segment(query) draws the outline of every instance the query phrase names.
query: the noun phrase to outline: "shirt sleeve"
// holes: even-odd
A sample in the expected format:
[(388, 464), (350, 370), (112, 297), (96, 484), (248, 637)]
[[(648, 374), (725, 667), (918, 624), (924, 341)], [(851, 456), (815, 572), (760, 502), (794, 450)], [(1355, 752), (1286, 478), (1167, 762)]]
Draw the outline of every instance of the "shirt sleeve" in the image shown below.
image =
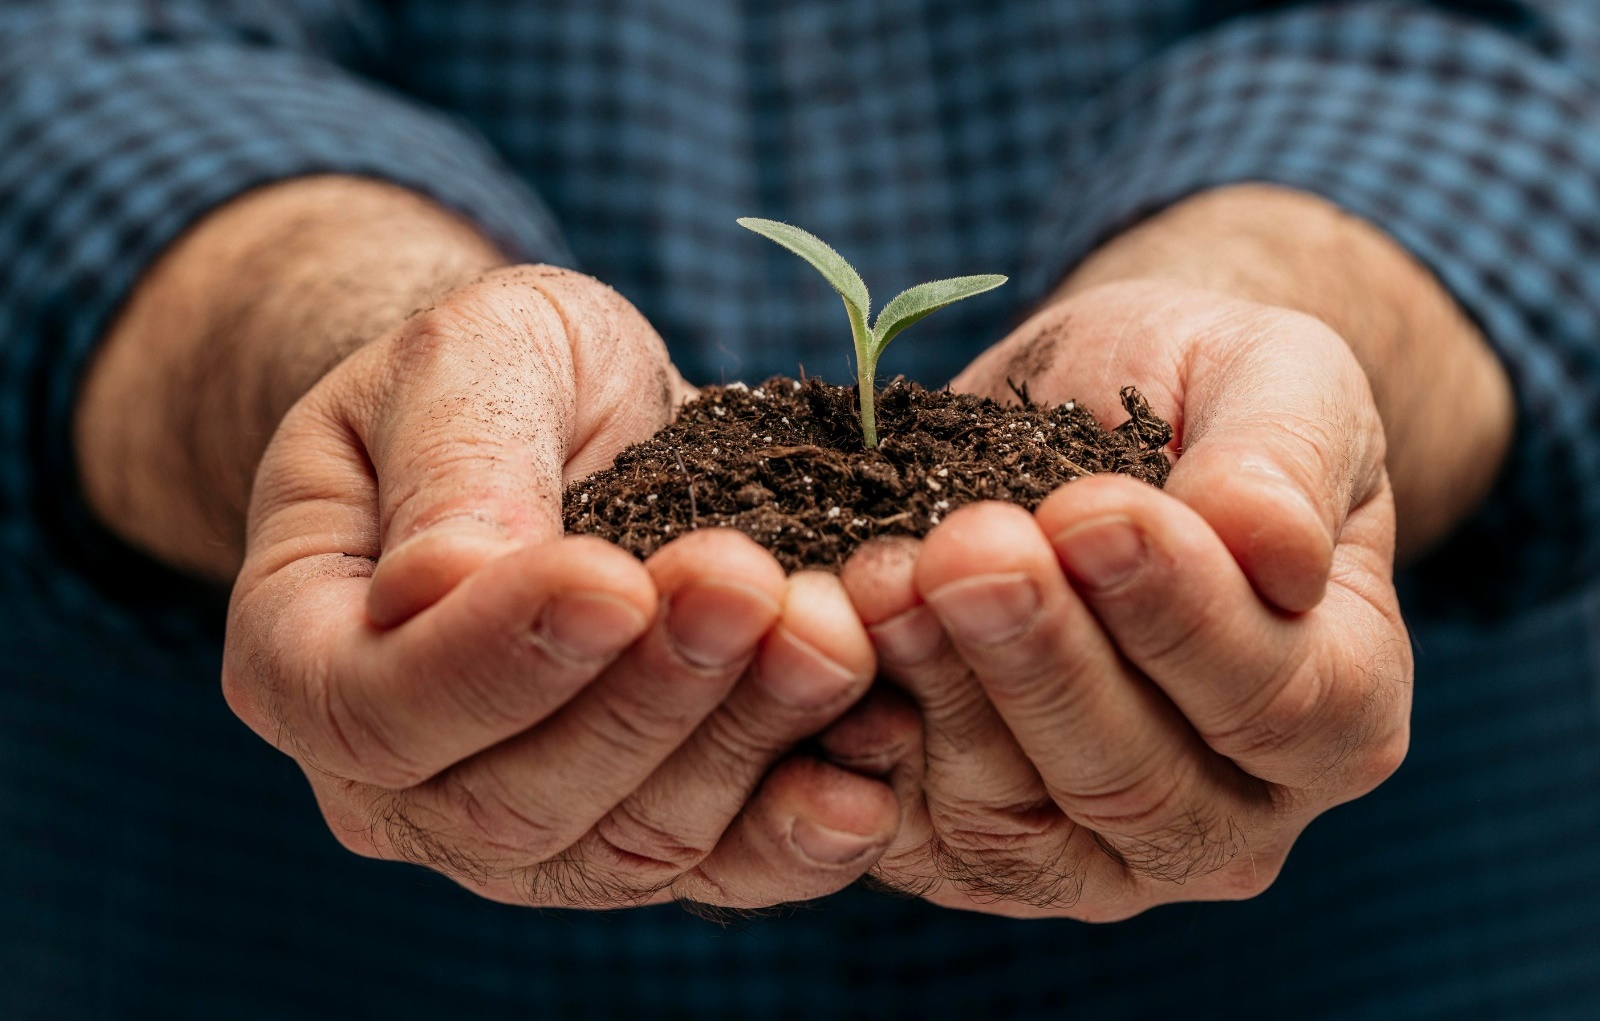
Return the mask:
[[(384, 56), (381, 5), (363, 0), (287, 0), (271, 3), (188, 0), (35, 0), (5, 4), (0, 16), (0, 520), (6, 550), (53, 548), (80, 555), (96, 534), (78, 496), (69, 439), (71, 406), (83, 364), (140, 274), (181, 232), (213, 208), (259, 184), (316, 173), (362, 174), (408, 187), (473, 220), (511, 256), (529, 261), (570, 262), (549, 212), (475, 133), (448, 115), (416, 105), (361, 74)], [(102, 541), (93, 556), (115, 555)]]
[(1494, 614), (1549, 598), (1600, 572), (1600, 61), (1600, 12), (1585, 0), (1510, 0), (1504, 3), (1327, 3), (1235, 18), (1181, 43), (1116, 83), (1075, 127), (1073, 156), (1032, 248), (1029, 290), (1040, 295), (1099, 243), (1185, 195), (1232, 183), (1267, 182), (1315, 193), (1380, 227), (1429, 267), (1491, 341), (1514, 383), (1518, 421), (1513, 448), (1491, 496), (1470, 522), (1413, 572), (1418, 598), (1427, 604)]

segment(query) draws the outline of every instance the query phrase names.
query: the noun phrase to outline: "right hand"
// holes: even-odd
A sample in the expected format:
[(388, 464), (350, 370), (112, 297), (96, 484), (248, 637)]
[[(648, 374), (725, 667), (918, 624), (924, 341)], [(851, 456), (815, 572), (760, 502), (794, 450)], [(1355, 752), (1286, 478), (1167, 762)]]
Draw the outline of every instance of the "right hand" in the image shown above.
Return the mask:
[[(621, 447), (652, 434), (690, 392), (652, 329), (622, 297), (586, 276), (547, 267), (511, 267), (464, 286), (336, 366), (288, 412), (264, 455), (252, 493), (246, 557), (232, 596), (223, 683), (229, 705), (255, 732), (293, 757), (306, 773), (334, 836), (356, 854), (423, 863), (500, 902), (608, 908), (681, 898), (738, 908), (816, 897), (843, 887), (870, 868), (894, 835), (899, 808), (887, 784), (788, 750), (844, 713), (865, 691), (876, 667), (869, 641), (838, 580), (823, 574), (786, 575), (769, 554), (734, 531), (691, 532), (642, 563), (599, 539), (561, 535), (562, 484), (604, 466)], [(906, 733), (894, 733), (874, 761), (889, 762)]]

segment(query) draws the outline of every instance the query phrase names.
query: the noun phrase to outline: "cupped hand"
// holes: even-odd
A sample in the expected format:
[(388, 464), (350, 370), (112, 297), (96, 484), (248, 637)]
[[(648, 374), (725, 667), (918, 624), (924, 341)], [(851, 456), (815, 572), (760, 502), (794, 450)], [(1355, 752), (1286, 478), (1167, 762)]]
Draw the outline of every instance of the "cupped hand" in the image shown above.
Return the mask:
[(267, 449), (253, 488), (247, 553), (230, 608), (223, 688), (236, 714), (302, 765), (335, 837), (358, 854), (423, 863), (496, 900), (559, 906), (612, 907), (679, 898), (742, 908), (818, 896), (846, 885), (872, 865), (897, 826), (896, 799), (883, 782), (787, 751), (843, 713), (865, 690), (875, 668), (869, 640), (837, 579), (812, 573), (787, 577), (771, 556), (737, 533), (710, 531), (681, 537), (643, 564), (602, 540), (561, 535), (562, 482), (601, 467), (621, 448), (656, 431), (688, 392), (655, 333), (621, 296), (587, 277), (543, 266), (500, 270), (457, 290), (337, 366), (288, 413)]
[[(1079, 399), (1109, 411), (1120, 386), (1136, 383), (1176, 431), (1177, 460), (1165, 492), (1118, 476), (1082, 479), (1057, 490), (1033, 515), (1011, 505), (977, 504), (953, 513), (923, 541), (870, 545), (847, 565), (842, 579), (871, 633), (883, 675), (910, 695), (924, 720), (925, 750), (904, 825), (875, 870), (882, 880), (946, 905), (1007, 914), (1117, 920), (1164, 902), (1253, 897), (1273, 882), (1299, 833), (1322, 811), (1369, 791), (1396, 769), (1407, 748), (1412, 654), (1393, 586), (1394, 504), (1384, 465), (1384, 434), (1362, 369), (1341, 339), (1316, 319), (1203, 291), (1134, 282), (1098, 287), (1046, 309), (968, 368), (955, 387), (1000, 396), (1013, 378), (1041, 400)], [(865, 728), (853, 723), (825, 734), (823, 745), (846, 759)]]

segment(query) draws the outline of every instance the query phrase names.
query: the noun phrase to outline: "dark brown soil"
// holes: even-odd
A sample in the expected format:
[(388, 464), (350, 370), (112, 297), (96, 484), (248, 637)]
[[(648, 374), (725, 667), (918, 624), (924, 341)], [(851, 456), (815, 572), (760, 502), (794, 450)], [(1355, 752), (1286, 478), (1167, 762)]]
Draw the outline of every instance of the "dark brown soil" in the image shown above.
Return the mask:
[(838, 568), (856, 547), (877, 536), (922, 536), (953, 510), (969, 502), (992, 499), (1011, 501), (1031, 510), (1061, 484), (1091, 473), (1120, 472), (1162, 486), (1170, 468), (1163, 449), (1173, 433), (1132, 387), (1121, 391), (1128, 421), (1106, 432), (1087, 409), (1072, 402), (1052, 407), (1028, 401), (1025, 386), (1016, 405), (895, 381), (880, 391), (877, 408), (880, 447), (864, 449), (857, 417), (855, 389), (775, 377), (753, 388), (741, 383), (706, 388), (699, 399), (683, 408), (673, 424), (620, 454), (612, 467), (573, 484), (564, 495), (566, 530), (600, 535), (643, 557), (690, 529), (722, 526), (739, 529), (769, 549), (786, 568)]

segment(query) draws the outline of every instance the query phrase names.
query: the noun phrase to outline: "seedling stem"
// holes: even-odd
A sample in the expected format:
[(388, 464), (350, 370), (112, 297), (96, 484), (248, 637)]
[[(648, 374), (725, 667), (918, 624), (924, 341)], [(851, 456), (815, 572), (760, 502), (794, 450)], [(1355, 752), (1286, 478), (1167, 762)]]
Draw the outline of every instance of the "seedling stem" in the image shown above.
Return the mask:
[(865, 446), (872, 449), (878, 446), (875, 415), (875, 386), (877, 362), (888, 342), (907, 326), (948, 305), (1002, 285), (1008, 278), (1000, 275), (967, 276), (924, 283), (901, 292), (882, 309), (869, 329), (870, 298), (866, 286), (855, 269), (826, 243), (802, 229), (776, 221), (749, 217), (736, 220), (739, 224), (783, 246), (815, 267), (843, 299), (850, 322), (857, 366), (860, 419)]

